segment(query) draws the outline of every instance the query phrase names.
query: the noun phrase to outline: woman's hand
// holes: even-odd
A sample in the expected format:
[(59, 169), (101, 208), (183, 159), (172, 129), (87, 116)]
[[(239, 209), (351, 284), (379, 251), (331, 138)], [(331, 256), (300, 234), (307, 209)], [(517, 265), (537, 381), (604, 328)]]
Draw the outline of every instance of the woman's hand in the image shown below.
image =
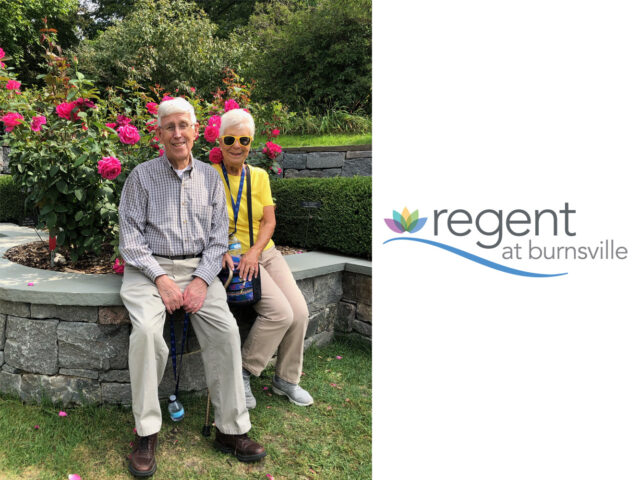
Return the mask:
[(245, 282), (247, 279), (251, 280), (257, 276), (259, 271), (259, 267), (258, 260), (260, 253), (257, 249), (251, 248), (242, 256), (238, 267), (239, 275)]

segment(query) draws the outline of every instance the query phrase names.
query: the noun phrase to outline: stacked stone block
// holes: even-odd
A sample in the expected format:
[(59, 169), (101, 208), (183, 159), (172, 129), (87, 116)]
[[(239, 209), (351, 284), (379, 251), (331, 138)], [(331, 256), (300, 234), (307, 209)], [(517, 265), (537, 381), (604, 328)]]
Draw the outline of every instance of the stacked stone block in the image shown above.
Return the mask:
[(343, 282), (342, 282), (344, 293), (338, 307), (338, 320), (335, 326), (336, 333), (357, 336), (370, 342), (372, 338), (372, 287), (371, 276), (350, 272), (343, 272)]
[(321, 149), (289, 149), (282, 153), (278, 159), (283, 169), (283, 177), (288, 178), (298, 178), (302, 177), (323, 178), (340, 176), (344, 177), (359, 176), (372, 176), (372, 150), (341, 150), (337, 148), (332, 151), (318, 151)]
[[(23, 401), (36, 402), (46, 399), (64, 404), (107, 403), (130, 405), (131, 399), (128, 359), (129, 336), (131, 327), (126, 309), (121, 306), (65, 306), (22, 303), (0, 300), (0, 393), (18, 395)], [(344, 333), (355, 333), (371, 338), (371, 324), (370, 277), (344, 272), (335, 272), (328, 274), (298, 280), (298, 284), (308, 304), (310, 319), (305, 340), (305, 349), (312, 345), (322, 346), (333, 341), (334, 330)], [(180, 379), (180, 391), (206, 392), (204, 368), (197, 339), (190, 327), (187, 339)], [(167, 398), (175, 387), (171, 358), (169, 359), (159, 390), (160, 398)], [(242, 338), (246, 336), (256, 315), (250, 308), (234, 312), (238, 320)], [(176, 316), (174, 323), (178, 353), (182, 342), (183, 318)], [(169, 322), (165, 326), (164, 337), (169, 345)]]

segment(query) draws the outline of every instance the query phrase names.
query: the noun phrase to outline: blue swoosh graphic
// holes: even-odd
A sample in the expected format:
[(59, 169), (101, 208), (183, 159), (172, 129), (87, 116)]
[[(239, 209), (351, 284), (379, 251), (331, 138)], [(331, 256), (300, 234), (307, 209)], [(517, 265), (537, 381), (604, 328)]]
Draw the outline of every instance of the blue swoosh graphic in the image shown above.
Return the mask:
[(552, 277), (565, 275), (569, 272), (553, 274), (544, 274), (524, 271), (508, 267), (488, 260), (470, 253), (445, 244), (425, 239), (404, 237), (396, 237), (383, 242), (384, 245), (389, 242), (402, 240), (407, 241), (413, 241), (428, 244), (448, 251), (475, 262), (494, 269), (510, 274), (528, 277)]

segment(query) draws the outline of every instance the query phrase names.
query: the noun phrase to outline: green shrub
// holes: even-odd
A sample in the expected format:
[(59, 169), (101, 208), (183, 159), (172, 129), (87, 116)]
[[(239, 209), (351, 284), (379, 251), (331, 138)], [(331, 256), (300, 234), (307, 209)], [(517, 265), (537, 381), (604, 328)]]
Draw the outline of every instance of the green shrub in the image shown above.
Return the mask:
[(297, 111), (309, 109), (315, 114), (334, 108), (343, 108), (350, 112), (361, 110), (371, 113), (371, 0), (316, 0), (313, 4), (291, 1), (270, 2), (256, 5), (254, 13), (246, 27), (236, 34), (255, 48), (255, 55), (248, 55), (240, 70), (241, 75), (256, 80), (255, 100), (263, 102), (277, 99)]
[(24, 196), (21, 192), (19, 186), (14, 183), (11, 176), (7, 175), (0, 176), (0, 222), (19, 222), (24, 216)]
[[(300, 178), (273, 180), (272, 185), (272, 192), (277, 204), (276, 212), (277, 224), (273, 240), (278, 244), (325, 250), (358, 257), (371, 258), (372, 190), (371, 177), (336, 177), (334, 178)], [(313, 208), (303, 202), (313, 202), (320, 206)]]

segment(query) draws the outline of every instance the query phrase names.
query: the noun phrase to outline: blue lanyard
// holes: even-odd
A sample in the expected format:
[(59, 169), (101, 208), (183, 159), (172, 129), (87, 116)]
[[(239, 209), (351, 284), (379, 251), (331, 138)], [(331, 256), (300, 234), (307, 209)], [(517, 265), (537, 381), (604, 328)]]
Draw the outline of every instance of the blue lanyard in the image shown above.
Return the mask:
[(245, 175), (245, 170), (243, 166), (242, 171), (236, 202), (234, 203), (227, 172), (226, 168), (223, 162), (221, 165), (224, 178), (228, 187), (234, 215), (234, 230), (231, 234), (235, 234), (237, 230), (237, 222), (241, 200), (242, 193)]

